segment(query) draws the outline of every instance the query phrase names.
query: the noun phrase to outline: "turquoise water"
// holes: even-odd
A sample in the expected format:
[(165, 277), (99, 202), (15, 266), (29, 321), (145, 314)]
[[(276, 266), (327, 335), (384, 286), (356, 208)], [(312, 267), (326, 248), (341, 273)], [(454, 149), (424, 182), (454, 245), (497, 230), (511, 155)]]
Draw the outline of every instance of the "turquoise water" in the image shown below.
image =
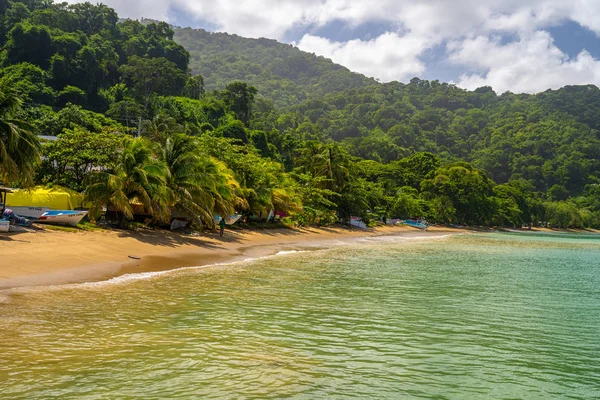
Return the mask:
[(0, 398), (82, 398), (97, 399), (132, 398), (292, 398), (307, 399), (330, 398), (391, 399), (404, 398), (503, 399), (596, 398), (600, 395), (600, 239), (592, 236), (485, 234), (420, 239), (384, 238), (363, 239), (325, 249), (283, 254), (274, 257), (239, 263), (117, 279), (107, 283), (15, 290), (0, 305)]

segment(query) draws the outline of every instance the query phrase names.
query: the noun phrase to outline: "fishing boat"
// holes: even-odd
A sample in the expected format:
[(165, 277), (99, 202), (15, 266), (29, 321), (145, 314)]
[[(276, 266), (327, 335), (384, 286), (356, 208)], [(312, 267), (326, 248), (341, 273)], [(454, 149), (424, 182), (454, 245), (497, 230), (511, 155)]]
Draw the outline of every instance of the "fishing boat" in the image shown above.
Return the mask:
[(416, 228), (420, 229), (425, 230), (429, 227), (429, 225), (426, 221), (422, 220), (414, 221), (416, 220), (405, 220), (404, 223), (405, 225)]
[(352, 227), (357, 227), (361, 229), (367, 229), (368, 227), (360, 217), (356, 216), (351, 216), (350, 223)]
[[(236, 223), (242, 216), (242, 215), (236, 213), (224, 219), (227, 225), (232, 225)], [(221, 217), (219, 214), (216, 214), (214, 219), (216, 224), (220, 223)]]
[(51, 210), (49, 207), (42, 207), (20, 206), (10, 206), (9, 208), (13, 210), (15, 214), (19, 215), (19, 216), (28, 218), (29, 219), (37, 219), (41, 217), (45, 213)]
[(9, 232), (10, 226), (10, 221), (8, 220), (0, 220), (0, 233), (2, 233)]
[(88, 211), (66, 210), (50, 210), (43, 213), (35, 222), (53, 225), (60, 225), (75, 226), (87, 215)]

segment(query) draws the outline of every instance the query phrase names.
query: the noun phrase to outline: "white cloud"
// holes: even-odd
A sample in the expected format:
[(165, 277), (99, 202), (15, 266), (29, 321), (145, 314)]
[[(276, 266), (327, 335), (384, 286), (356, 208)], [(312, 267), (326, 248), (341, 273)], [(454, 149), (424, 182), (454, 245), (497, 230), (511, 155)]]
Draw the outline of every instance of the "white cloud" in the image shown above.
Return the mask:
[(596, 60), (586, 51), (582, 51), (575, 59), (571, 59), (554, 45), (552, 38), (547, 32), (539, 31), (522, 38), (518, 41), (502, 45), (499, 41), (482, 36), (451, 43), (448, 47), (453, 50), (448, 60), (456, 64), (476, 67), (486, 72), (478, 74), (463, 74), (457, 83), (461, 87), (472, 89), (482, 86), (492, 86), (496, 91), (503, 92), (508, 90), (513, 91), (536, 93), (550, 88), (556, 89), (568, 84), (587, 84), (592, 83), (600, 86), (600, 61)]
[[(263, 36), (281, 39), (287, 30), (294, 26), (315, 24), (323, 25), (335, 20), (343, 20), (352, 26), (368, 22), (379, 21), (396, 24), (422, 36), (449, 37), (496, 29), (516, 30), (525, 26), (536, 28), (568, 19), (576, 21), (600, 34), (600, 3), (596, 0), (576, 0), (568, 2), (563, 0), (452, 0), (381, 0), (376, 3), (359, 0), (153, 0), (103, 0), (107, 4), (114, 8), (121, 14), (128, 17), (173, 17), (169, 10), (178, 9), (188, 11), (190, 20), (195, 17), (213, 23), (226, 32), (255, 37)], [(66, 0), (71, 3), (85, 0)]]
[(389, 32), (369, 41), (353, 40), (345, 42), (334, 42), (325, 38), (309, 35), (305, 35), (296, 45), (302, 50), (319, 54), (331, 59), (335, 62), (346, 66), (352, 70), (371, 77), (375, 77), (385, 81), (410, 79), (421, 74), (425, 71), (425, 64), (418, 58), (424, 50), (425, 41), (410, 35), (401, 36), (395, 33)]
[[(169, 10), (173, 2), (169, 0), (165, 1), (157, 0), (99, 0), (98, 2), (105, 4), (115, 9), (121, 18), (141, 18), (141, 17), (167, 21), (169, 18)], [(81, 3), (89, 0), (66, 0), (67, 3)], [(56, 3), (60, 3), (60, 0), (55, 0)], [(97, 2), (93, 1), (91, 2), (95, 4)]]
[[(186, 19), (208, 21), (219, 30), (250, 37), (267, 37), (282, 40), (291, 29), (307, 32), (297, 44), (301, 49), (325, 56), (354, 70), (384, 80), (403, 80), (425, 72), (424, 52), (447, 42), (451, 64), (479, 73), (462, 75), (459, 84), (471, 87), (478, 82), (492, 85), (496, 90), (539, 91), (565, 84), (597, 82), (597, 63), (588, 52), (583, 52), (571, 60), (555, 46), (545, 29), (569, 20), (577, 22), (600, 35), (600, 0), (381, 0), (374, 2), (357, 0), (103, 0), (125, 17), (150, 17), (176, 23), (175, 9), (187, 13)], [(346, 42), (334, 42), (327, 38), (315, 36), (314, 29), (333, 21), (343, 21), (349, 26), (358, 26), (365, 23), (383, 23), (395, 29), (369, 41), (354, 40)], [(502, 35), (516, 38), (516, 42), (505, 44), (496, 38)], [(84, 0), (67, 0), (73, 2)]]

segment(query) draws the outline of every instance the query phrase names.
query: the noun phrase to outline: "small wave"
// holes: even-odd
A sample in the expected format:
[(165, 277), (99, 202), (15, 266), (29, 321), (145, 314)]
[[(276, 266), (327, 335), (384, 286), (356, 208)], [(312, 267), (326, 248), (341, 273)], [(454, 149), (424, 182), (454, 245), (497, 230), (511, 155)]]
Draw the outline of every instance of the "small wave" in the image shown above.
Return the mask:
[(294, 254), (305, 253), (308, 251), (304, 250), (291, 250), (289, 251), (281, 251), (275, 254), (275, 256), (289, 255)]
[(452, 233), (450, 234), (430, 235), (424, 236), (400, 236), (396, 235), (386, 236), (379, 236), (359, 238), (358, 241), (365, 242), (391, 242), (398, 243), (396, 242), (417, 241), (429, 241), (446, 239), (450, 237), (461, 235), (463, 233), (457, 234)]
[(280, 251), (274, 254), (258, 257), (253, 257), (240, 260), (209, 264), (198, 266), (183, 267), (161, 271), (135, 273), (118, 276), (110, 279), (99, 281), (53, 285), (41, 286), (25, 286), (0, 290), (0, 304), (9, 301), (10, 297), (1, 293), (18, 293), (37, 291), (45, 291), (69, 289), (86, 288), (100, 287), (110, 285), (124, 284), (137, 281), (149, 280), (160, 276), (173, 275), (187, 271), (244, 264), (248, 264), (276, 257), (306, 253), (310, 251), (304, 250), (290, 250), (286, 251)]

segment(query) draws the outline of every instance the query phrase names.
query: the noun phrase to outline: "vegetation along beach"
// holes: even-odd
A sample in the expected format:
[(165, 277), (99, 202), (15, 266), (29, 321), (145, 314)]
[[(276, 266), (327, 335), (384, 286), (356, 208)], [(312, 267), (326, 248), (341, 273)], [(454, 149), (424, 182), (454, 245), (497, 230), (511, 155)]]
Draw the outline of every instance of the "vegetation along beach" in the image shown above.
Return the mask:
[[(0, 398), (587, 398), (597, 397), (600, 376), (600, 93), (595, 52), (581, 49), (560, 50), (566, 30), (575, 29), (582, 43), (599, 43), (594, 25), (577, 17), (594, 13), (525, 5), (518, 10), (485, 2), (463, 13), (426, 0), (418, 6), (400, 1), (381, 4), (381, 14), (352, 1), (340, 8), (330, 0), (266, 7), (257, 0), (254, 9), (220, 9), (228, 2), (108, 1), (108, 5), (80, 1), (0, 0)], [(547, 16), (547, 20), (525, 21), (516, 15)], [(532, 28), (527, 35), (509, 20)], [(475, 14), (490, 17), (474, 23)]]

